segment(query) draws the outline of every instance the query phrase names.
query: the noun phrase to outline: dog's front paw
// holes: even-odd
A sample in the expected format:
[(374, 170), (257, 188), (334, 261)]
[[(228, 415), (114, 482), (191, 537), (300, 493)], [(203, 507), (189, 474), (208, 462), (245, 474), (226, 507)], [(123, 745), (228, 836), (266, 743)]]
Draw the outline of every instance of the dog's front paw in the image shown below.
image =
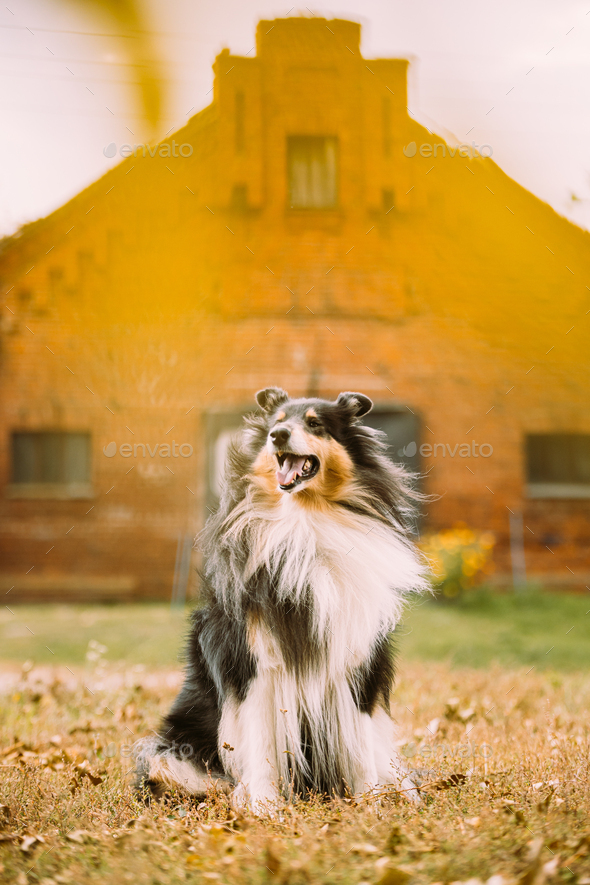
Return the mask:
[(422, 800), (419, 790), (417, 781), (410, 772), (400, 782), (399, 790), (403, 796), (407, 798), (410, 801), (416, 804), (420, 804)]
[(275, 787), (271, 785), (264, 789), (250, 791), (245, 784), (241, 782), (233, 791), (230, 799), (232, 807), (238, 812), (249, 812), (258, 817), (279, 817), (282, 804), (279, 794)]

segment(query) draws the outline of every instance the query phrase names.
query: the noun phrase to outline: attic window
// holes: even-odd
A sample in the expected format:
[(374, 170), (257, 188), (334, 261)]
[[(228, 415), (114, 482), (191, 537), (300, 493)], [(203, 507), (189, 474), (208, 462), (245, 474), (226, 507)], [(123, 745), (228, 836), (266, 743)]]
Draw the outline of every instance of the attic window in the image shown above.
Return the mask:
[(590, 434), (565, 434), (531, 434), (526, 437), (525, 446), (528, 492), (529, 497), (542, 498), (590, 498)]
[(334, 208), (337, 204), (337, 139), (333, 137), (299, 136), (289, 136), (287, 143), (287, 158), (290, 207), (296, 209), (319, 209)]

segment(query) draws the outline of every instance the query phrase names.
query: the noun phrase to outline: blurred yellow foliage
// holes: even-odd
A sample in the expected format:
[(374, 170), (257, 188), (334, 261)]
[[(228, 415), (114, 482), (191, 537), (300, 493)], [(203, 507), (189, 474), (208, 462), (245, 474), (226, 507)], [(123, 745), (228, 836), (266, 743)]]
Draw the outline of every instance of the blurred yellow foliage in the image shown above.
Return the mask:
[(428, 560), (431, 572), (431, 580), (436, 591), (445, 598), (452, 599), (461, 597), (465, 591), (472, 587), (485, 575), (492, 571), (491, 552), (495, 543), (495, 536), (489, 532), (476, 532), (462, 524), (458, 524), (452, 529), (423, 536), (419, 545)]

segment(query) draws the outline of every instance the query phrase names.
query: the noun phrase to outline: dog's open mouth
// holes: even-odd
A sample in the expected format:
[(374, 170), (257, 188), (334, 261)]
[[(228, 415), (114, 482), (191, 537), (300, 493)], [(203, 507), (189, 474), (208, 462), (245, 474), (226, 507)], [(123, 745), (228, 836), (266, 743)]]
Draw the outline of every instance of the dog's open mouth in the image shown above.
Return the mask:
[(276, 456), (279, 468), (277, 472), (277, 479), (282, 490), (289, 491), (304, 482), (308, 481), (318, 473), (320, 466), (320, 461), (315, 455), (302, 455), (286, 452), (277, 452)]

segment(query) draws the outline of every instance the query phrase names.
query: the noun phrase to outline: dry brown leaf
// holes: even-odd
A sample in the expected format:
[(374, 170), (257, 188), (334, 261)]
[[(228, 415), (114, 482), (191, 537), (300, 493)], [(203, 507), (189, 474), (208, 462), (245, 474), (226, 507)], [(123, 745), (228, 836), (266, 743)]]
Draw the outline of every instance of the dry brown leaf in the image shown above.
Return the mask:
[(375, 846), (369, 843), (354, 843), (350, 849), (350, 853), (355, 853), (366, 856), (379, 853), (379, 849)]
[(42, 836), (34, 834), (24, 836), (20, 845), (20, 850), (24, 853), (30, 852), (35, 845), (38, 844), (44, 843), (44, 839)]
[(401, 869), (390, 864), (388, 858), (383, 858), (384, 863), (377, 862), (376, 867), (378, 872), (381, 872), (381, 876), (377, 881), (377, 885), (405, 885), (411, 877), (411, 874)]
[(75, 830), (67, 834), (66, 837), (67, 840), (78, 844), (85, 844), (91, 842), (99, 842), (98, 838), (93, 834), (85, 830), (81, 829), (79, 830)]
[(452, 720), (452, 719), (456, 718), (460, 704), (460, 699), (455, 697), (446, 700), (444, 714), (445, 718)]
[(442, 778), (428, 784), (424, 784), (421, 790), (427, 787), (439, 790), (444, 790), (461, 785), (467, 781), (467, 775), (460, 773), (453, 773), (446, 778)]
[(9, 842), (17, 840), (19, 838), (19, 834), (15, 833), (0, 833), (0, 843), (5, 842)]
[(103, 783), (103, 779), (99, 775), (92, 772), (87, 761), (75, 765), (74, 768), (79, 777), (89, 779), (93, 786), (96, 786)]
[(0, 757), (4, 757), (27, 746), (24, 741), (17, 741), (9, 746), (0, 750)]

